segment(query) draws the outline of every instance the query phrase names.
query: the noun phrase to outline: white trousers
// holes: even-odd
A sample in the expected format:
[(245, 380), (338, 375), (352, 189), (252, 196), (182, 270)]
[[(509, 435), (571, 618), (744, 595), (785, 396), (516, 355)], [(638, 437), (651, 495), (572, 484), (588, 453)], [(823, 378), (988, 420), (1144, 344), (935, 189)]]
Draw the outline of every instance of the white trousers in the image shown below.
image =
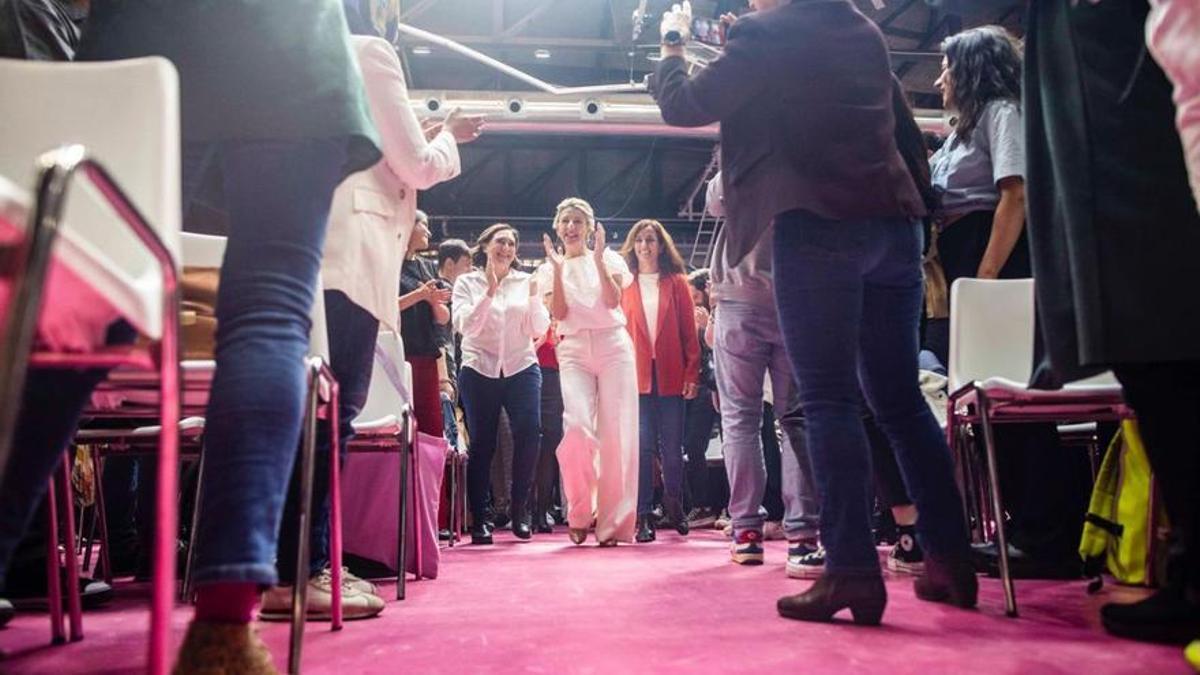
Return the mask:
[(638, 488), (638, 396), (635, 357), (631, 339), (623, 327), (565, 335), (557, 346), (564, 410), (564, 436), (556, 452), (562, 476), (562, 488), (568, 504), (568, 523), (571, 528), (586, 530), (596, 518), (596, 539), (600, 542), (611, 540), (633, 542)]

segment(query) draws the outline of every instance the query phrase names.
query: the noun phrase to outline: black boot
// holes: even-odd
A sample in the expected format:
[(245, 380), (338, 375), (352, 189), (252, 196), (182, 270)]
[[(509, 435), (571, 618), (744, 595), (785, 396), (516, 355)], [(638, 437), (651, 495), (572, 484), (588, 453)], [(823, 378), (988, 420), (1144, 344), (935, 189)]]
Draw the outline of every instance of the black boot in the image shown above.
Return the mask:
[(881, 576), (874, 575), (862, 576), (831, 576), (825, 573), (806, 591), (796, 595), (782, 597), (777, 602), (777, 610), (781, 616), (803, 621), (830, 622), (835, 614), (844, 609), (849, 609), (855, 624), (864, 625), (880, 625), (887, 598), (887, 592)]
[(491, 523), (481, 518), (474, 521), (471, 531), (471, 543), (474, 545), (489, 545), (493, 544), (492, 527)]
[(552, 534), (554, 523), (552, 516), (547, 512), (544, 511), (534, 516), (533, 521), (534, 531), (539, 534)]
[(525, 540), (529, 540), (532, 536), (532, 519), (527, 507), (521, 506), (514, 504), (511, 509), (512, 515), (512, 524), (511, 528), (514, 534), (518, 539)]
[(648, 517), (642, 516), (637, 519), (637, 530), (635, 540), (639, 543), (646, 543), (655, 541), (656, 537), (655, 531), (651, 525)]
[(924, 574), (914, 580), (914, 590), (917, 597), (930, 602), (940, 602), (967, 609), (975, 607), (977, 602), (978, 584), (974, 567), (968, 558), (950, 559), (936, 557), (926, 553)]
[(690, 530), (687, 518), (678, 499), (669, 500), (665, 508), (668, 521), (678, 534), (682, 536), (686, 536)]
[(1109, 634), (1142, 641), (1184, 644), (1200, 636), (1200, 578), (1200, 571), (1188, 569), (1192, 564), (1177, 543), (1171, 552), (1167, 565), (1167, 580), (1165, 586), (1152, 595), (1138, 602), (1126, 604), (1109, 603), (1101, 607), (1100, 613), (1103, 626)]

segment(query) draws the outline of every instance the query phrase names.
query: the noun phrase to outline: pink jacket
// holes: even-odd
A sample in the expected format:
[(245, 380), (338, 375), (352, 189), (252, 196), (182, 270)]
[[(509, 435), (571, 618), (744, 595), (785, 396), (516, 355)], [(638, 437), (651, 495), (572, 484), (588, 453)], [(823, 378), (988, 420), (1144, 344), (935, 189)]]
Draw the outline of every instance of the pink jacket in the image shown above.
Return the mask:
[(1176, 120), (1184, 151), (1192, 188), (1198, 207), (1200, 207), (1200, 0), (1151, 0), (1151, 10), (1147, 20), (1146, 37), (1149, 50), (1174, 85), (1174, 100), (1177, 110)]

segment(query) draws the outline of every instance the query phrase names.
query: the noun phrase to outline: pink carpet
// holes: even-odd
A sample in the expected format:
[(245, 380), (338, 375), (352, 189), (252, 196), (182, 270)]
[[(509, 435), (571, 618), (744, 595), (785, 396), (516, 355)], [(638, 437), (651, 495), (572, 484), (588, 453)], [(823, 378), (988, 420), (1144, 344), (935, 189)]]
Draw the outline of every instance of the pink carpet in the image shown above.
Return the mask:
[[(304, 653), (305, 671), (357, 673), (435, 672), (704, 673), (716, 672), (809, 673), (873, 672), (893, 674), (962, 672), (1009, 673), (1187, 673), (1180, 649), (1111, 639), (1098, 628), (1095, 617), (1099, 603), (1131, 592), (1110, 586), (1097, 597), (1086, 596), (1083, 582), (1018, 582), (1021, 619), (1005, 619), (998, 581), (983, 580), (980, 610), (968, 612), (916, 601), (907, 576), (889, 577), (890, 601), (882, 628), (862, 628), (844, 624), (808, 624), (779, 619), (773, 606), (778, 595), (797, 592), (809, 584), (784, 577), (784, 543), (768, 543), (766, 566), (751, 568), (728, 564), (726, 540), (714, 531), (696, 533), (686, 540), (667, 532), (654, 544), (603, 549), (571, 546), (562, 532), (522, 544), (503, 531), (493, 547), (457, 547), (443, 551), (442, 577), (437, 580), (410, 583), (408, 600), (390, 603), (380, 619), (347, 623), (342, 633), (329, 633), (327, 624), (309, 623)], [(144, 657), (145, 586), (118, 586), (118, 598), (109, 608), (85, 613), (85, 641), (60, 647), (48, 647), (48, 620), (41, 614), (19, 615), (0, 635), (0, 673), (136, 673)], [(287, 625), (263, 623), (262, 630), (281, 668), (286, 665)], [(180, 607), (176, 616), (178, 642), (191, 611)]]

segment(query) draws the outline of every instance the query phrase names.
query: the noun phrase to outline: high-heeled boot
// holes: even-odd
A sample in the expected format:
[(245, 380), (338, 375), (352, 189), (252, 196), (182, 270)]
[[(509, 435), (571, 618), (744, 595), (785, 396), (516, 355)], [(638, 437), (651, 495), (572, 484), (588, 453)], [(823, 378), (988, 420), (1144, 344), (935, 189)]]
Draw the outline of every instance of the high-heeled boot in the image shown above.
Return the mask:
[(978, 584), (975, 570), (968, 557), (956, 559), (939, 558), (926, 553), (924, 574), (914, 580), (914, 590), (917, 597), (923, 600), (944, 603), (967, 609), (975, 607), (977, 602)]
[(844, 609), (849, 609), (854, 623), (860, 625), (880, 625), (887, 598), (887, 593), (882, 577), (877, 575), (847, 576), (824, 574), (804, 593), (781, 597), (777, 602), (777, 610), (781, 616), (804, 621), (825, 622), (830, 621), (836, 613)]

